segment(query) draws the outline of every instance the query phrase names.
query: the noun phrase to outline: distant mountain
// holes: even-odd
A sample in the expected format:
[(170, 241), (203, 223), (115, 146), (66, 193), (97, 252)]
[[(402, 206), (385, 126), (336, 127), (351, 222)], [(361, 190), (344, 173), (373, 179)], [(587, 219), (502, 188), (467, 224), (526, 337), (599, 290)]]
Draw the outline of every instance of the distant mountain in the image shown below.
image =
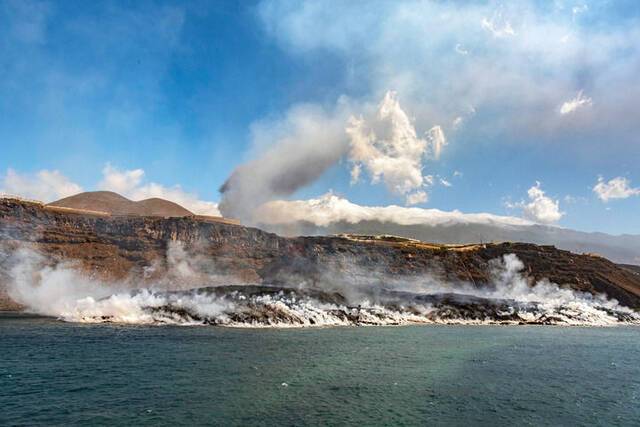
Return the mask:
[(616, 236), (603, 233), (590, 233), (550, 226), (464, 223), (453, 223), (434, 225), (421, 224), (411, 225), (403, 225), (392, 222), (385, 222), (373, 220), (367, 220), (354, 223), (343, 221), (332, 223), (326, 226), (319, 226), (310, 222), (302, 221), (286, 224), (258, 224), (260, 228), (283, 235), (326, 235), (348, 233), (371, 235), (388, 234), (437, 243), (463, 243), (500, 242), (504, 241), (533, 243), (541, 245), (553, 245), (559, 248), (577, 253), (595, 253), (619, 263), (640, 265), (640, 235), (622, 235)]
[(106, 212), (115, 215), (130, 215), (151, 216), (174, 217), (180, 217), (193, 215), (193, 213), (176, 203), (159, 198), (152, 198), (139, 201), (133, 201), (122, 196), (114, 192), (106, 191), (96, 191), (94, 192), (85, 192), (58, 200), (47, 205), (49, 206)]

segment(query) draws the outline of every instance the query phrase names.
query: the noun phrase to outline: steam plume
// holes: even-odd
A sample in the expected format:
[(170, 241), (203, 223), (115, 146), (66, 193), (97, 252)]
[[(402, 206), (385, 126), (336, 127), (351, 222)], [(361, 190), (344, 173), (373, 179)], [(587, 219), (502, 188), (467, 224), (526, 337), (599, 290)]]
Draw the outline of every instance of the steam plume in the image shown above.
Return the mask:
[[(640, 315), (602, 295), (594, 296), (562, 288), (545, 280), (534, 284), (522, 273), (524, 265), (514, 254), (492, 261), (493, 281), (484, 289), (466, 283), (444, 282), (431, 276), (402, 278), (370, 273), (350, 264), (334, 273), (328, 264), (325, 280), (296, 284), (293, 277), (289, 279), (291, 287), (283, 288), (264, 286), (222, 286), (170, 291), (162, 287), (132, 289), (122, 284), (108, 284), (92, 279), (67, 263), (51, 265), (41, 256), (27, 249), (15, 251), (11, 273), (10, 296), (33, 312), (54, 316), (67, 321), (96, 323), (109, 322), (136, 324), (212, 324), (241, 327), (270, 326), (286, 327), (299, 326), (428, 323), (472, 323), (476, 324), (513, 323), (595, 325), (612, 325), (622, 323), (640, 323)], [(182, 246), (169, 247), (167, 258), (176, 270), (174, 276), (176, 280), (202, 274), (197, 264), (186, 264)], [(179, 282), (174, 288), (181, 289)]]
[(435, 126), (427, 132), (425, 138), (418, 137), (414, 125), (407, 114), (401, 107), (395, 92), (388, 91), (378, 105), (367, 104), (355, 105), (342, 98), (333, 110), (329, 111), (313, 105), (303, 105), (292, 109), (282, 121), (266, 122), (253, 127), (253, 144), (259, 153), (250, 161), (236, 168), (221, 188), (222, 200), (219, 207), (223, 215), (240, 218), (249, 223), (259, 222), (259, 208), (267, 202), (289, 195), (319, 179), (323, 173), (345, 156), (350, 161), (352, 184), (358, 183), (362, 172), (368, 172), (372, 183), (383, 182), (390, 192), (404, 197), (408, 204), (425, 202), (428, 196), (425, 190), (430, 185), (430, 179), (422, 174), (424, 160), (428, 158), (437, 159), (447, 142), (440, 126)]
[(276, 197), (288, 196), (300, 188), (313, 182), (338, 161), (346, 151), (348, 147), (344, 126), (346, 119), (344, 106), (339, 104), (334, 111), (328, 112), (318, 106), (304, 105), (292, 108), (282, 122), (267, 122), (254, 127), (253, 132), (254, 146), (259, 147), (269, 146), (261, 151), (257, 157), (236, 168), (220, 189), (223, 197), (219, 207), (223, 215), (242, 219), (248, 222), (253, 222), (253, 213), (258, 206)]

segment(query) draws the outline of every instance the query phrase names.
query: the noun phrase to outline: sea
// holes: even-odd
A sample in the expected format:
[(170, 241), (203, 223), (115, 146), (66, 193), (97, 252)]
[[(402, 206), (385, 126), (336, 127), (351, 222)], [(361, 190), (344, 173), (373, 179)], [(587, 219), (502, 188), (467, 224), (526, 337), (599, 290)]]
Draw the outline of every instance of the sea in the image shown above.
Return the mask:
[(614, 426), (640, 425), (640, 326), (591, 327), (541, 326), (463, 326), (445, 325), (300, 328), (233, 328), (210, 326), (84, 324), (25, 314), (1, 313), (0, 318), (0, 426), (176, 426), (215, 425), (250, 426), (302, 426), (306, 425), (401, 426), (424, 425), (504, 426), (511, 425), (554, 426), (593, 425)]

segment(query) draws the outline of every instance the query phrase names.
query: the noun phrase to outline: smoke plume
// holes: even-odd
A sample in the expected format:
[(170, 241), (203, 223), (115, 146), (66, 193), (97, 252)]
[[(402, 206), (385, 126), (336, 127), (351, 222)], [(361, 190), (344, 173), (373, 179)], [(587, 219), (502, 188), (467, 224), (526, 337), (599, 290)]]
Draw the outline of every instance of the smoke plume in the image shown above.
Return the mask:
[(315, 105), (304, 105), (293, 108), (282, 121), (261, 123), (253, 128), (253, 143), (259, 153), (255, 158), (236, 168), (220, 189), (222, 198), (219, 208), (224, 216), (240, 218), (251, 224), (254, 219), (253, 215), (257, 207), (273, 198), (287, 196), (318, 179), (326, 170), (338, 162), (348, 148), (344, 125), (346, 118), (345, 105), (340, 103), (331, 113)]
[(426, 190), (432, 183), (432, 178), (423, 175), (424, 161), (429, 158), (437, 160), (447, 142), (441, 126), (434, 126), (420, 137), (407, 113), (402, 109), (395, 93), (388, 91), (378, 105), (353, 103), (342, 97), (331, 112), (314, 105), (305, 105), (292, 108), (283, 120), (262, 123), (253, 127), (253, 144), (257, 152), (253, 159), (236, 168), (221, 188), (222, 200), (219, 207), (223, 215), (242, 219), (246, 222), (255, 223), (260, 221), (261, 206), (275, 199), (288, 196), (319, 179), (325, 171), (339, 162), (342, 157), (347, 158), (351, 165), (352, 184), (357, 184), (363, 172), (369, 173), (372, 185), (382, 181), (391, 193), (404, 197), (407, 204), (425, 203), (428, 196)]

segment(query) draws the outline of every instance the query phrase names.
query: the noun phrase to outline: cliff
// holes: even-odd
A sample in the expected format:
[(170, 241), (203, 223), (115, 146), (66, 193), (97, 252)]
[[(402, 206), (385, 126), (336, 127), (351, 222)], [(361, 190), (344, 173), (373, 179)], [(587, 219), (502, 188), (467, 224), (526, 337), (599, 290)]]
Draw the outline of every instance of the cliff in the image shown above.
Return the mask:
[[(108, 281), (127, 280), (142, 284), (168, 277), (171, 259), (167, 254), (173, 242), (181, 242), (180, 250), (187, 254), (186, 262), (200, 271), (192, 280), (194, 286), (208, 286), (207, 280), (214, 275), (229, 284), (264, 284), (295, 286), (303, 281), (308, 284), (323, 283), (348, 285), (363, 280), (379, 279), (381, 285), (388, 280), (415, 280), (425, 276), (437, 280), (465, 282), (477, 287), (487, 286), (492, 277), (491, 260), (513, 253), (524, 263), (527, 275), (533, 280), (547, 279), (564, 287), (591, 293), (603, 293), (632, 308), (640, 309), (640, 276), (631, 269), (619, 266), (602, 257), (576, 254), (551, 247), (524, 243), (511, 243), (451, 246), (425, 243), (409, 239), (369, 236), (283, 237), (257, 229), (238, 225), (203, 221), (194, 218), (128, 217), (85, 215), (47, 209), (34, 203), (5, 199), (0, 201), (0, 289), (6, 289), (12, 253), (19, 247), (29, 245), (55, 262), (72, 260), (77, 267), (93, 277)], [(0, 309), (15, 308), (4, 291), (0, 291)]]

